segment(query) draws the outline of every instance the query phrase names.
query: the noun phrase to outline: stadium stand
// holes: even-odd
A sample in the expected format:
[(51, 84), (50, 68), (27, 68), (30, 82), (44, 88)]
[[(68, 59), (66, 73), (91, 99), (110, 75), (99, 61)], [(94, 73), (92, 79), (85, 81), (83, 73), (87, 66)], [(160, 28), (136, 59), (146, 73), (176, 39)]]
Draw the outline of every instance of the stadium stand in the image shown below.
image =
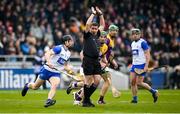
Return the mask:
[[(17, 56), (32, 55), (30, 56), (36, 55), (39, 49), (45, 51), (53, 46), (61, 43), (61, 36), (65, 34), (71, 34), (75, 41), (75, 46), (71, 49), (74, 57), (78, 57), (80, 52), (82, 48), (82, 33), (84, 29), (86, 20), (90, 13), (90, 11), (88, 12), (91, 2), (90, 0), (12, 0), (1, 0), (0, 3), (0, 55)], [(180, 0), (160, 0), (156, 1), (136, 0), (114, 0), (110, 2), (110, 0), (105, 0), (101, 1), (98, 1), (98, 5), (103, 8), (103, 11), (105, 15), (106, 25), (106, 31), (108, 26), (113, 23), (119, 26), (119, 34), (116, 40), (115, 55), (120, 64), (128, 66), (131, 61), (130, 40), (129, 30), (133, 27), (139, 27), (143, 32), (143, 36), (148, 42), (151, 48), (152, 57), (157, 65), (169, 65), (173, 68), (180, 64), (180, 10), (179, 8), (180, 4)], [(18, 58), (9, 57), (9, 61), (18, 61)], [(5, 61), (8, 59), (1, 56), (0, 61)]]

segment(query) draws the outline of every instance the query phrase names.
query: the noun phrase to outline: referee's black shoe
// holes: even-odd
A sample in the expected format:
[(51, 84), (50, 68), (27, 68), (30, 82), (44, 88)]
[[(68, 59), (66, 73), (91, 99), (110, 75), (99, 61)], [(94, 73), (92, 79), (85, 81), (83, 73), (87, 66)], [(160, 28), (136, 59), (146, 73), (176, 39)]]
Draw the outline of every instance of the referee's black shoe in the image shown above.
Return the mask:
[(90, 101), (84, 102), (83, 100), (82, 107), (95, 107), (95, 105)]
[(56, 100), (48, 99), (47, 100), (44, 106), (45, 108), (46, 106), (46, 108), (55, 104), (56, 102)]

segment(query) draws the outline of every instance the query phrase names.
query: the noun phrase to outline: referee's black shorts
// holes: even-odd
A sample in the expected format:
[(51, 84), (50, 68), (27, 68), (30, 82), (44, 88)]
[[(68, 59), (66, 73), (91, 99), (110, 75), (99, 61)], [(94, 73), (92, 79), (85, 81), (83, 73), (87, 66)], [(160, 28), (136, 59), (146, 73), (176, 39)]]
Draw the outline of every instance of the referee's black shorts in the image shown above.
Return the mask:
[(93, 75), (97, 74), (101, 75), (101, 66), (99, 60), (100, 59), (95, 59), (88, 57), (84, 56), (82, 65), (84, 74), (87, 75)]

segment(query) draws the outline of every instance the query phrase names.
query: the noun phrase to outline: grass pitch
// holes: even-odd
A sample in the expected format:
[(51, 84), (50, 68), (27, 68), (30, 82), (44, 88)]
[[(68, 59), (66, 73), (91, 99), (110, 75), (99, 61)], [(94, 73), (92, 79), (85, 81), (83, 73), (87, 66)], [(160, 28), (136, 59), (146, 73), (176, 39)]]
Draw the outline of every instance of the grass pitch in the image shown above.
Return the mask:
[(87, 108), (79, 106), (74, 106), (72, 105), (73, 101), (73, 96), (71, 95), (67, 95), (65, 91), (66, 90), (58, 90), (58, 91), (55, 98), (57, 101), (55, 105), (50, 107), (46, 108), (43, 107), (44, 103), (47, 98), (48, 90), (38, 90), (34, 91), (32, 90), (28, 91), (28, 94), (24, 97), (21, 96), (21, 91), (19, 90), (0, 90), (0, 113), (176, 113), (180, 112), (180, 90), (160, 90), (160, 95), (157, 103), (153, 103), (153, 100), (151, 95), (148, 91), (144, 90), (139, 90), (138, 94), (139, 98), (138, 97), (139, 101), (138, 104), (132, 104), (130, 103), (131, 99), (131, 92), (129, 91), (122, 91), (121, 90), (122, 94), (120, 98), (114, 98), (112, 97), (112, 93), (109, 91), (104, 100), (108, 103), (104, 105), (99, 105), (96, 103), (98, 99), (99, 91), (99, 90), (96, 91), (92, 97), (92, 99), (93, 103), (97, 105), (95, 107)]

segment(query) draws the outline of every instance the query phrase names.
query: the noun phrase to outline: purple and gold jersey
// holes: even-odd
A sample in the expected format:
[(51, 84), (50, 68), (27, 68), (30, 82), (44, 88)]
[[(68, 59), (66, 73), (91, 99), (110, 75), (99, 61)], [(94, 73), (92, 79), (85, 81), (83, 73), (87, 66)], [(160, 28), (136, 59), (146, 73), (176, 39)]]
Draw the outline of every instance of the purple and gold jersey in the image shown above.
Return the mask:
[(101, 57), (106, 56), (106, 59), (109, 60), (109, 57), (111, 53), (112, 48), (110, 47), (109, 46), (109, 39), (107, 38), (105, 43), (101, 46), (100, 47), (100, 57), (103, 58)]
[(114, 44), (115, 40), (112, 38), (111, 37), (108, 33), (107, 38), (108, 52), (106, 53), (106, 57), (109, 62), (110, 58), (111, 53), (112, 55), (112, 50), (115, 46), (115, 42)]
[(100, 57), (104, 56), (107, 52), (108, 50), (108, 45), (105, 43), (101, 45), (100, 48)]
[(112, 50), (115, 46), (115, 40), (112, 38), (111, 37), (108, 33), (107, 38), (108, 40), (109, 38), (109, 42), (108, 46), (112, 48)]

